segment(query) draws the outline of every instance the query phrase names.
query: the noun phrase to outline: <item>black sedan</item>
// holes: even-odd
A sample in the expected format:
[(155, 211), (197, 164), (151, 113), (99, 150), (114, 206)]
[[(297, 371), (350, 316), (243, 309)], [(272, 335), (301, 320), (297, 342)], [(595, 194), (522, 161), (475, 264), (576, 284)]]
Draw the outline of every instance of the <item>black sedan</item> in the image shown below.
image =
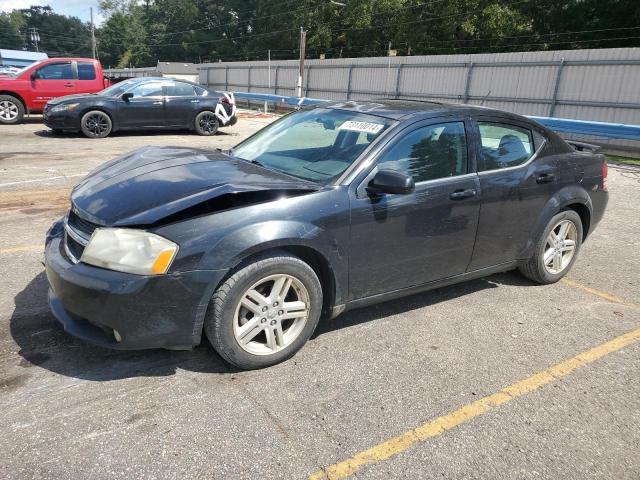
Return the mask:
[(76, 132), (80, 131), (89, 138), (104, 138), (112, 132), (121, 130), (162, 129), (190, 129), (201, 135), (214, 135), (219, 127), (235, 124), (237, 120), (235, 102), (233, 94), (216, 92), (190, 82), (165, 78), (146, 77), (129, 79), (114, 85), (96, 94), (72, 95), (52, 100), (46, 105), (44, 112), (44, 123), (55, 132), (69, 131)]
[(119, 158), (93, 172), (73, 190), (69, 215), (54, 224), (46, 237), (46, 264), (51, 311), (68, 332), (95, 344), (118, 349), (163, 348), (188, 349), (200, 343), (203, 332), (223, 358), (241, 368), (263, 368), (291, 357), (310, 338), (321, 316), (333, 317), (346, 310), (429, 289), (517, 268), (528, 278), (543, 285), (559, 281), (575, 262), (582, 244), (602, 218), (608, 200), (606, 159), (596, 152), (578, 152), (553, 132), (524, 117), (472, 106), (390, 100), (386, 101), (336, 103), (287, 115), (226, 152), (177, 148), (145, 148)]

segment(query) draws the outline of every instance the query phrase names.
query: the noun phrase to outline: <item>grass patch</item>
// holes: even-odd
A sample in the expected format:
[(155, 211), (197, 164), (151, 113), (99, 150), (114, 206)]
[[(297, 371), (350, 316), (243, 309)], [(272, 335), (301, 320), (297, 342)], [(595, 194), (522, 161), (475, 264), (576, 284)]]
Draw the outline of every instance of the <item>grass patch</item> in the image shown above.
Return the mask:
[(607, 161), (609, 162), (616, 163), (620, 163), (630, 165), (640, 166), (640, 159), (630, 158), (611, 155), (607, 155)]

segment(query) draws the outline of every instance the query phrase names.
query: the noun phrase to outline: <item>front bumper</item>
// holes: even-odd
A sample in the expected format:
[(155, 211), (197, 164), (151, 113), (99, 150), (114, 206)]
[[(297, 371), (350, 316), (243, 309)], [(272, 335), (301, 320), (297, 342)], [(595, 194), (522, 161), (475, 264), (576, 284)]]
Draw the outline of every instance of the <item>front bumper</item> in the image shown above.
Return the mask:
[(45, 109), (43, 116), (43, 121), (46, 126), (51, 129), (61, 130), (76, 131), (80, 131), (80, 120), (72, 112), (50, 113), (49, 109)]
[(67, 332), (88, 342), (105, 347), (124, 350), (155, 348), (188, 349), (200, 343), (202, 327), (208, 303), (215, 288), (227, 271), (197, 271), (156, 276), (141, 276), (108, 270), (70, 261), (64, 252), (61, 234), (47, 239), (45, 254), (46, 273), (49, 283), (49, 304), (53, 314)]

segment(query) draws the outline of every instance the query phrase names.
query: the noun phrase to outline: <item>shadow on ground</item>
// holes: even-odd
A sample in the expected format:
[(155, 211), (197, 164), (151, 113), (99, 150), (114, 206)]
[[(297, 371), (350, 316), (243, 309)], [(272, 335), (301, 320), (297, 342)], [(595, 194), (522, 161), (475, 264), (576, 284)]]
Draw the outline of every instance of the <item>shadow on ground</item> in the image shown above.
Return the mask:
[[(239, 371), (224, 362), (209, 345), (205, 338), (200, 346), (191, 351), (150, 350), (129, 352), (115, 351), (91, 345), (76, 339), (65, 333), (48, 311), (46, 302), (48, 285), (43, 271), (31, 281), (15, 298), (15, 308), (10, 321), (10, 333), (20, 349), (18, 354), (23, 357), (21, 365), (25, 367), (37, 366), (65, 376), (94, 381), (104, 381), (143, 376), (163, 376), (172, 375), (179, 369), (204, 373), (231, 374)], [(389, 316), (428, 306), (491, 288), (498, 288), (499, 284), (514, 285), (532, 285), (516, 273), (504, 273), (423, 293), (348, 312), (334, 319), (321, 322), (314, 334), (314, 338), (338, 329), (373, 321)], [(314, 348), (312, 343), (303, 348)]]
[[(169, 130), (160, 129), (156, 130), (135, 130), (119, 131), (111, 133), (108, 138), (129, 137), (139, 137), (143, 136), (150, 137), (154, 137), (166, 135), (187, 135), (198, 136), (195, 132), (188, 130)], [(81, 138), (86, 139), (87, 137), (80, 132), (55, 132), (49, 129), (44, 129), (32, 132), (39, 137), (68, 139), (71, 138)], [(223, 136), (228, 135), (232, 136), (237, 135), (231, 132), (226, 132), (222, 130), (219, 130), (215, 135)], [(30, 122), (34, 124), (38, 122)], [(102, 139), (94, 139), (98, 141)]]

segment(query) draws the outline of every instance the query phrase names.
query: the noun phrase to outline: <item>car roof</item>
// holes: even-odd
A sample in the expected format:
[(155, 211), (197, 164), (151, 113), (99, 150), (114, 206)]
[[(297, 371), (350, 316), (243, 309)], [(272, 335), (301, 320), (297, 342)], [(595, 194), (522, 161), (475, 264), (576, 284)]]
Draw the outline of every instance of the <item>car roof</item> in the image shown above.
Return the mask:
[(148, 76), (146, 77), (133, 77), (127, 78), (122, 81), (136, 81), (140, 83), (147, 81), (175, 81), (188, 84), (202, 88), (207, 89), (207, 87), (191, 81), (183, 79), (171, 77), (170, 76), (164, 77)]
[(415, 117), (425, 116), (431, 117), (440, 114), (449, 114), (453, 112), (461, 114), (490, 115), (495, 114), (502, 117), (515, 119), (531, 123), (531, 121), (519, 115), (491, 108), (475, 105), (431, 101), (411, 99), (399, 99), (383, 98), (379, 99), (335, 102), (320, 105), (326, 108), (333, 108), (370, 114), (397, 120), (406, 120)]

